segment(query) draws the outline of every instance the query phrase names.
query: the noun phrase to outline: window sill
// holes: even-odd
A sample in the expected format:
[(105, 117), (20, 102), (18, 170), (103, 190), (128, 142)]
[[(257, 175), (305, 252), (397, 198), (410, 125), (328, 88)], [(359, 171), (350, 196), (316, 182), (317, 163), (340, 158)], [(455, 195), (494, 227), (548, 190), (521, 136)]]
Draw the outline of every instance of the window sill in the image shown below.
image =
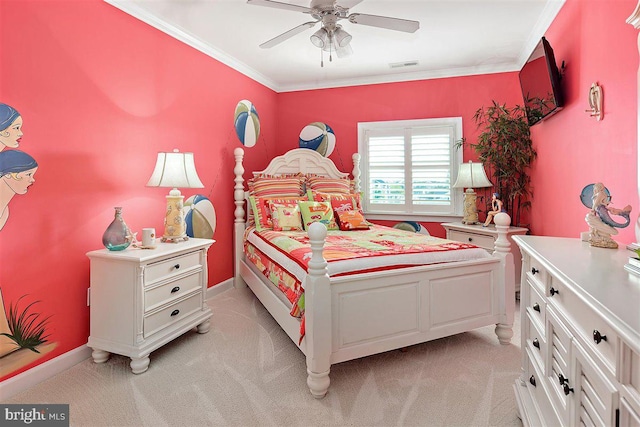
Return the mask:
[(463, 215), (425, 214), (417, 214), (395, 213), (365, 213), (365, 218), (371, 220), (407, 221), (428, 222), (436, 223), (449, 222), (458, 222), (463, 219)]

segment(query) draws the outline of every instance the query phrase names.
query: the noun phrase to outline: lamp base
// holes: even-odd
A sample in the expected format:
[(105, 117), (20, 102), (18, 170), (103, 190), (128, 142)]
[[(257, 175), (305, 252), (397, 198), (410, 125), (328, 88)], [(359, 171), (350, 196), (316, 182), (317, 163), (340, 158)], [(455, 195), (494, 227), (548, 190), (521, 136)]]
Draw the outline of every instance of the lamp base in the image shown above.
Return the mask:
[(479, 224), (479, 220), (478, 215), (476, 203), (477, 199), (477, 196), (473, 189), (469, 188), (465, 191), (464, 203), (463, 201), (464, 209), (464, 217), (461, 223), (470, 225)]
[(177, 243), (181, 241), (185, 241), (189, 238), (186, 234), (186, 227), (184, 219), (183, 203), (184, 197), (180, 193), (180, 192), (174, 189), (170, 194), (166, 196), (167, 205), (166, 210), (164, 235), (161, 239), (162, 242)]

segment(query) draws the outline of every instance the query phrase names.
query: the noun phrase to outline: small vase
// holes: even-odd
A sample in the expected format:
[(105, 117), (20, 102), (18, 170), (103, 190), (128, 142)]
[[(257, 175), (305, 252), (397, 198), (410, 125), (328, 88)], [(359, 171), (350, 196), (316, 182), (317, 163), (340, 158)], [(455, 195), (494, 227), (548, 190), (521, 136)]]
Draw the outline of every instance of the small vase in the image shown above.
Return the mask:
[(109, 250), (114, 251), (118, 251), (126, 249), (130, 245), (130, 241), (128, 238), (129, 230), (122, 217), (122, 207), (115, 207), (115, 215), (114, 219), (103, 234), (102, 241), (105, 247)]

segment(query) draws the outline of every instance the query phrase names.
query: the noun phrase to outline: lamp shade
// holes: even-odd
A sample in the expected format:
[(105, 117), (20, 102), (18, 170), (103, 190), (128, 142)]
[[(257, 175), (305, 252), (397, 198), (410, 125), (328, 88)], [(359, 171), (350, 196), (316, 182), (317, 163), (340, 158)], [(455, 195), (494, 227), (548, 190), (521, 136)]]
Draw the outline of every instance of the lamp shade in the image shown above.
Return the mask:
[(453, 186), (455, 188), (474, 188), (489, 187), (494, 186), (487, 177), (482, 163), (476, 163), (469, 161), (468, 163), (464, 163), (459, 166), (457, 179)]
[(146, 185), (152, 187), (185, 188), (203, 188), (204, 186), (199, 177), (196, 170), (193, 153), (181, 153), (176, 149), (172, 152), (159, 152), (157, 156), (157, 161), (151, 177)]

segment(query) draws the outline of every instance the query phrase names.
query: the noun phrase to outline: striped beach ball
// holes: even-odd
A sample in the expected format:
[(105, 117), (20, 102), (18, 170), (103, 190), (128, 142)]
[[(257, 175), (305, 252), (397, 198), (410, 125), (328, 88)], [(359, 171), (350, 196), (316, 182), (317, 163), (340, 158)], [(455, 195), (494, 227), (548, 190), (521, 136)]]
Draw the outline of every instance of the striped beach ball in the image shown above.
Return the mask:
[(212, 239), (216, 226), (216, 217), (214, 208), (210, 200), (202, 195), (195, 195), (188, 198), (184, 204), (186, 231), (188, 237)]
[(301, 132), (299, 138), (299, 147), (304, 148), (313, 149), (325, 157), (328, 157), (334, 150), (336, 142), (336, 138), (334, 132), (329, 125), (321, 122), (314, 122), (304, 127)]
[(398, 229), (427, 235), (431, 235), (426, 228), (421, 224), (417, 222), (413, 221), (405, 221), (403, 222), (399, 222), (392, 227)]
[(241, 100), (236, 107), (234, 117), (234, 125), (236, 133), (241, 143), (247, 147), (253, 147), (256, 143), (260, 133), (260, 123), (258, 114), (255, 108), (251, 102), (247, 100)]

